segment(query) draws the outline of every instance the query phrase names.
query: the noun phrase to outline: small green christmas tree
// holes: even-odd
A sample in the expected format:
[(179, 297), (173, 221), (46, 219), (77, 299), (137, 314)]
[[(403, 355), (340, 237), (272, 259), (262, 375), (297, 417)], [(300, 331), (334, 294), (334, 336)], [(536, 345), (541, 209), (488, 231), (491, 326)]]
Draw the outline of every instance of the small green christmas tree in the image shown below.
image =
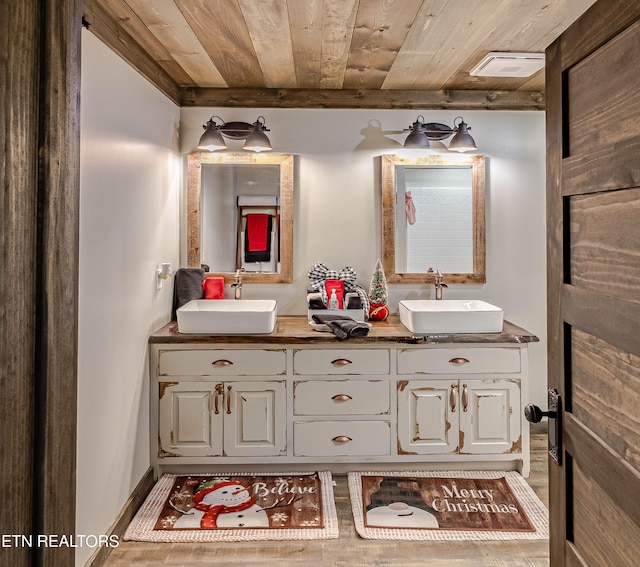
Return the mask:
[(388, 288), (383, 268), (380, 259), (378, 259), (371, 280), (369, 292), (369, 298), (372, 304), (377, 304), (386, 305), (388, 300)]

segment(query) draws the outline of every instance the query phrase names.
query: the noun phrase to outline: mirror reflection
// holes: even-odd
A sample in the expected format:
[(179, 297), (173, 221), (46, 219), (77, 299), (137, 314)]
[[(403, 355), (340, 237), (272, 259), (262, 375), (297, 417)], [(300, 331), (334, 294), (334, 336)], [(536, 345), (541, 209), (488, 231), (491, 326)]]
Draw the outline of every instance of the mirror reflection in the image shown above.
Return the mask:
[(413, 283), (430, 282), (434, 276), (427, 273), (430, 268), (442, 271), (447, 283), (481, 283), (485, 281), (485, 196), (483, 156), (466, 156), (461, 158), (433, 156), (412, 159), (393, 156), (382, 156), (382, 173), (383, 265), (390, 283)]
[(242, 153), (208, 154), (198, 152), (189, 155), (188, 216), (188, 261), (190, 266), (208, 265), (210, 273), (220, 273), (230, 278), (237, 269), (244, 268), (246, 280), (258, 283), (290, 283), (292, 276), (293, 156), (287, 154), (249, 155)]

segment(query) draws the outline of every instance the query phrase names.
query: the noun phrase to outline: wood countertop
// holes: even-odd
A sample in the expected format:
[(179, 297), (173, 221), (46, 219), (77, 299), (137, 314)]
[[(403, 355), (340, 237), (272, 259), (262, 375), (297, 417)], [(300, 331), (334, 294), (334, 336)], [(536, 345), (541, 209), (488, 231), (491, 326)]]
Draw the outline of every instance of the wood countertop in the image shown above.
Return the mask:
[(538, 342), (538, 338), (530, 332), (505, 320), (501, 333), (448, 334), (414, 335), (403, 326), (398, 315), (393, 315), (385, 321), (371, 321), (372, 326), (367, 336), (363, 337), (349, 338), (343, 341), (338, 340), (332, 333), (315, 331), (309, 327), (307, 316), (298, 316), (278, 316), (274, 330), (271, 334), (243, 335), (208, 335), (179, 333), (176, 321), (172, 321), (152, 334), (149, 339), (150, 344), (179, 344), (183, 343), (212, 344), (284, 344), (365, 344), (382, 343), (431, 344), (448, 344), (452, 343), (471, 344), (521, 343)]

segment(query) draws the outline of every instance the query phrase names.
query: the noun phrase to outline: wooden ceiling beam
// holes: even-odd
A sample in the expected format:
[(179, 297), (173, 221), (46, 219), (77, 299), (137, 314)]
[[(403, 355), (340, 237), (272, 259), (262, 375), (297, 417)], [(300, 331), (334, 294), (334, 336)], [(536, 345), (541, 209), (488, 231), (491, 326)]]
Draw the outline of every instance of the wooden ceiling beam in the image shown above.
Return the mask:
[(84, 26), (138, 72), (148, 80), (175, 103), (179, 104), (181, 97), (181, 89), (178, 84), (161, 65), (152, 59), (147, 52), (104, 8), (98, 0), (84, 0), (83, 5), (84, 12), (83, 21)]
[(537, 91), (450, 90), (441, 90), (433, 91), (410, 89), (367, 90), (359, 89), (274, 89), (252, 88), (196, 88), (188, 87), (182, 89), (180, 105), (187, 107), (303, 108), (350, 109), (399, 109), (462, 110), (536, 110), (540, 111), (545, 109), (545, 97), (543, 92)]

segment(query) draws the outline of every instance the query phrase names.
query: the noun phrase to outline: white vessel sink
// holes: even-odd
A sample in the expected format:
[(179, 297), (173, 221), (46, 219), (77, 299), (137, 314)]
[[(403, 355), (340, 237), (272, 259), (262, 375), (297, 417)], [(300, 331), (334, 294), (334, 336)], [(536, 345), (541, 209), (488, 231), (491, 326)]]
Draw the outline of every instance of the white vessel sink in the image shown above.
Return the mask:
[(399, 304), (399, 313), (401, 322), (409, 331), (419, 334), (448, 333), (485, 333), (502, 332), (504, 311), (500, 308), (480, 300), (401, 300)]
[(277, 304), (275, 300), (243, 299), (222, 299), (218, 300), (193, 300), (177, 310), (178, 331), (182, 333), (213, 334), (267, 334), (274, 331), (277, 313)]

